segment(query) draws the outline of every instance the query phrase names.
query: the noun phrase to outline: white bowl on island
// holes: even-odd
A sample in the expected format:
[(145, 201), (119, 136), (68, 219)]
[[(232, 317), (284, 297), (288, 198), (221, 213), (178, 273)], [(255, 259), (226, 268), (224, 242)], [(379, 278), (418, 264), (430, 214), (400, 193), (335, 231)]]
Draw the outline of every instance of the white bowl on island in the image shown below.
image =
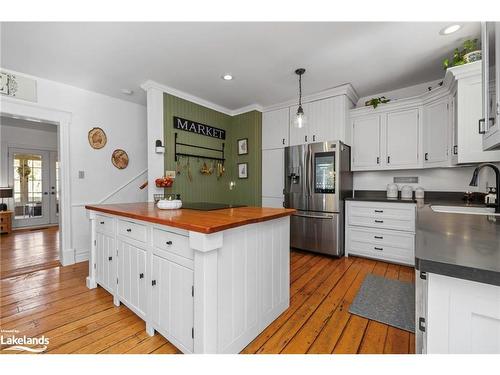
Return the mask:
[(160, 200), (157, 202), (157, 206), (159, 209), (166, 210), (180, 209), (182, 206), (182, 202), (183, 201), (175, 199), (177, 200)]

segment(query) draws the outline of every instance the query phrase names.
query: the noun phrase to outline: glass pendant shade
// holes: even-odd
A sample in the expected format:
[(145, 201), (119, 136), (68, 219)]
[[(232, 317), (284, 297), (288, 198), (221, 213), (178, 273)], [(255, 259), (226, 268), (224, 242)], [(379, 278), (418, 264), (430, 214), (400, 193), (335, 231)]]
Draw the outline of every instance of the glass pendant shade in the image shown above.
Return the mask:
[(299, 129), (305, 127), (305, 126), (307, 122), (307, 117), (306, 117), (302, 108), (302, 106), (299, 106), (294, 121), (294, 126)]

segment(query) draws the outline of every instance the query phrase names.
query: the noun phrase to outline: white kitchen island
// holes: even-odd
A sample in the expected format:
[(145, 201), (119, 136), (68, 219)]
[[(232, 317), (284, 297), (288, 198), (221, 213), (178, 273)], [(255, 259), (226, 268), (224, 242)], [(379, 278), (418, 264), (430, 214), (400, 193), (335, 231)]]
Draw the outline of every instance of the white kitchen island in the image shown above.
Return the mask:
[(87, 206), (91, 227), (92, 246), (87, 283), (88, 288), (96, 288), (98, 284), (113, 295), (115, 305), (124, 304), (145, 321), (148, 334), (153, 335), (157, 331), (184, 353), (238, 353), (245, 347), (289, 306), (290, 253), (289, 246), (289, 217), (295, 210), (252, 207), (232, 208), (213, 211), (197, 211), (185, 209), (166, 211), (159, 210), (151, 203)]

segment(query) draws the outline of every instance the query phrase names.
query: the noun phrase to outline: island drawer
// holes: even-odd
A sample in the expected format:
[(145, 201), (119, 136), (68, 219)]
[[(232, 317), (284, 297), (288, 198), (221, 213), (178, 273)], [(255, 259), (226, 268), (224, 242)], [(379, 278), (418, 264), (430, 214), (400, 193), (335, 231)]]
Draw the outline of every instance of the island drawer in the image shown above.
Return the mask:
[(142, 242), (147, 242), (147, 227), (144, 225), (129, 221), (120, 219), (118, 222), (118, 234), (121, 236), (136, 240)]
[(189, 246), (189, 238), (185, 236), (165, 230), (154, 228), (153, 231), (153, 243), (154, 247), (189, 259), (194, 259), (194, 255), (193, 251)]
[(102, 215), (96, 215), (96, 231), (99, 232), (103, 233), (114, 234), (114, 225), (115, 219), (111, 217)]

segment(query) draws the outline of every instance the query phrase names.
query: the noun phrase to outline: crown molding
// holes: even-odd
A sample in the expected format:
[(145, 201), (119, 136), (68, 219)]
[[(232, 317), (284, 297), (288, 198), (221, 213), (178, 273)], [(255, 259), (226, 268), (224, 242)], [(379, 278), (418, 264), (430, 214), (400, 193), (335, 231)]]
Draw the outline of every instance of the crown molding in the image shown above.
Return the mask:
[(256, 111), (263, 112), (263, 108), (261, 105), (257, 104), (252, 104), (235, 110), (232, 110), (230, 113), (231, 116), (234, 116), (249, 112), (254, 111)]
[(452, 78), (458, 80), (462, 79), (476, 76), (482, 72), (482, 60), (462, 65), (453, 67), (447, 69), (445, 76), (445, 82), (451, 82)]
[[(353, 104), (356, 104), (359, 98), (359, 97), (353, 86), (349, 83), (345, 84), (328, 89), (312, 94), (307, 95), (302, 97), (302, 102), (304, 103), (311, 102), (331, 97), (342, 95), (346, 95)], [(292, 106), (297, 104), (297, 99), (292, 99), (287, 101), (276, 104), (262, 108), (262, 111), (265, 112), (279, 109)]]
[(152, 80), (148, 80), (141, 85), (141, 88), (146, 91), (150, 89), (156, 89), (168, 94), (172, 95), (191, 102), (205, 107), (225, 114), (231, 116), (233, 116), (252, 111), (256, 110), (262, 112), (262, 106), (258, 104), (253, 104), (237, 109), (233, 110), (209, 101), (190, 94), (174, 88), (161, 84)]

